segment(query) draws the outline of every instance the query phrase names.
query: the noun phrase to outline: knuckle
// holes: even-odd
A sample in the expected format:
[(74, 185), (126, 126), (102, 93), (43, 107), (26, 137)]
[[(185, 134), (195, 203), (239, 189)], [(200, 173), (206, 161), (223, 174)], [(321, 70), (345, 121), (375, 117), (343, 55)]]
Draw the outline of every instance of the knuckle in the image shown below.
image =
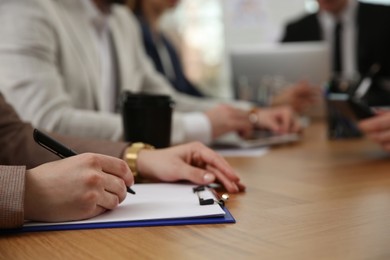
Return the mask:
[(107, 204), (107, 206), (109, 209), (113, 209), (117, 207), (119, 205), (119, 201), (120, 202), (118, 197), (117, 196), (113, 196), (112, 200), (111, 198), (110, 200)]
[(86, 177), (85, 182), (87, 186), (92, 187), (99, 187), (101, 186), (103, 182), (103, 178), (101, 174), (99, 172), (95, 171), (91, 171), (87, 174), (85, 174)]
[(217, 163), (217, 158), (219, 157), (215, 156), (211, 156), (213, 157), (209, 158), (209, 160), (208, 164), (212, 165), (216, 165)]
[(87, 154), (83, 154), (83, 159), (86, 163), (89, 166), (94, 168), (100, 166), (100, 161), (97, 155), (95, 154), (89, 153), (85, 153)]
[(192, 145), (197, 149), (199, 149), (203, 147), (204, 146), (201, 142), (197, 141), (193, 141), (195, 142), (192, 142)]
[(122, 179), (117, 178), (118, 190), (119, 190), (118, 194), (121, 194), (124, 189), (126, 186), (125, 181)]
[(118, 194), (118, 204), (123, 201), (124, 201), (127, 195), (127, 192), (124, 188), (122, 192)]
[(118, 166), (121, 176), (125, 175), (129, 170), (129, 167), (125, 161), (121, 160), (120, 160), (118, 164)]
[(86, 208), (91, 206), (92, 205), (96, 205), (96, 204), (98, 200), (99, 195), (97, 191), (88, 191), (82, 196), (80, 200), (83, 206), (86, 207)]

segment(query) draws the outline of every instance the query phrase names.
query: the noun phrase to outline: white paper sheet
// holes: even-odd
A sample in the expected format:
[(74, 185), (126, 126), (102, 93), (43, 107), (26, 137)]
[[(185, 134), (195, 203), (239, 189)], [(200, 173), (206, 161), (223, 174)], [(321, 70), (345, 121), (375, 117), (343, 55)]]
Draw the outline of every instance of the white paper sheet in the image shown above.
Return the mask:
[[(195, 185), (157, 183), (159, 184), (137, 184), (131, 187), (136, 193), (136, 195), (128, 194), (126, 198), (118, 208), (88, 220), (56, 223), (29, 222), (23, 226), (40, 226), (57, 225), (97, 223), (129, 221), (151, 220), (164, 219), (187, 218), (214, 216), (222, 216), (226, 214), (218, 204), (208, 205), (200, 205), (198, 195), (191, 190)], [(205, 191), (215, 198), (211, 191), (207, 190)]]

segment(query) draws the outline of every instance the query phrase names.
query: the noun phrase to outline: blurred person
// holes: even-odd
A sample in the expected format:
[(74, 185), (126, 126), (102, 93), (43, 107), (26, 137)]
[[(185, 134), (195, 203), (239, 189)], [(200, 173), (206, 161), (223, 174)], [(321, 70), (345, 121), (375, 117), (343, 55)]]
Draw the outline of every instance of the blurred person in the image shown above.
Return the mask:
[(47, 0), (2, 0), (0, 4), (0, 33), (2, 37), (0, 41), (0, 89), (24, 120), (31, 121), (33, 125), (47, 130), (65, 134), (102, 139), (121, 140), (123, 133), (121, 118), (116, 112), (120, 94), (124, 89), (135, 93), (164, 94), (171, 96), (176, 104), (172, 127), (172, 144), (196, 140), (206, 144), (224, 133), (234, 131), (246, 136), (250, 135), (254, 127), (264, 128), (283, 133), (300, 130), (291, 108), (281, 107), (270, 109), (258, 109), (247, 103), (229, 103), (217, 100), (195, 98), (175, 91), (166, 80), (155, 71), (143, 49), (137, 21), (127, 8), (116, 3), (125, 2), (116, 0), (69, 0), (65, 1)]
[(169, 80), (171, 84), (177, 91), (191, 95), (201, 97), (205, 96), (185, 75), (181, 61), (177, 51), (173, 44), (159, 28), (159, 21), (162, 15), (168, 10), (175, 7), (180, 2), (177, 0), (155, 0), (149, 1), (135, 0), (131, 0), (126, 3), (133, 11), (137, 18), (141, 27), (143, 42), (146, 52), (151, 59), (156, 70)]
[[(0, 152), (0, 229), (21, 227), (25, 220), (45, 221), (49, 222), (79, 220), (93, 217), (118, 206), (126, 196), (126, 186), (131, 186), (134, 182), (133, 174), (138, 173), (135, 177), (150, 180), (172, 182), (182, 180), (186, 180), (199, 184), (208, 184), (217, 181), (224, 185), (228, 192), (244, 191), (245, 187), (240, 181), (238, 176), (224, 159), (200, 143), (192, 143), (159, 150), (141, 149), (134, 151), (132, 144), (117, 142), (90, 140), (50, 134), (55, 138), (71, 147), (82, 154), (58, 161), (58, 157), (36, 144), (33, 138), (33, 127), (29, 124), (21, 121), (11, 106), (6, 103), (0, 93), (0, 144), (2, 148)], [(127, 155), (131, 152), (137, 152), (138, 157), (134, 163), (129, 163)], [(87, 152), (102, 153), (93, 154)]]
[[(315, 13), (305, 15), (291, 22), (286, 25), (284, 34), (281, 40), (283, 42), (295, 42), (324, 41), (328, 43), (332, 54), (332, 68), (335, 78), (340, 78), (350, 80), (354, 80), (357, 76), (364, 77), (371, 73), (374, 68), (380, 68), (375, 77), (382, 80), (388, 80), (390, 75), (390, 32), (387, 27), (390, 22), (390, 7), (382, 5), (365, 3), (354, 0), (317, 0), (319, 7), (319, 11)], [(381, 81), (376, 81), (368, 98), (369, 102), (378, 105), (388, 104), (388, 98), (384, 98), (386, 92), (381, 91)]]
[[(159, 22), (163, 14), (169, 10), (176, 7), (180, 1), (178, 0), (151, 0), (147, 1), (139, 0), (127, 0), (127, 4), (131, 10), (135, 13), (141, 28), (144, 46), (148, 55), (151, 59), (156, 70), (166, 77), (171, 83), (176, 90), (190, 95), (202, 97), (204, 95), (186, 76), (178, 53), (174, 45), (162, 31), (159, 26)], [(276, 106), (285, 105), (289, 105), (298, 113), (303, 112), (313, 104), (317, 102), (320, 96), (319, 89), (315, 88), (307, 83), (302, 81), (297, 84), (289, 86), (281, 93), (273, 97), (270, 104)]]

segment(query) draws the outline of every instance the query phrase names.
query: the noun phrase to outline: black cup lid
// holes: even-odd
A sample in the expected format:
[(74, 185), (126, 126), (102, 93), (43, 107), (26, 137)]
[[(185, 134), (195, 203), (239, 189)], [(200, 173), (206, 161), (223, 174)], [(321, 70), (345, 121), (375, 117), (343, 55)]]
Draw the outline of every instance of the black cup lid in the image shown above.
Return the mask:
[(152, 105), (154, 106), (159, 105), (164, 106), (169, 105), (173, 105), (174, 103), (170, 96), (168, 95), (154, 95), (142, 93), (132, 93), (127, 91), (122, 93), (121, 97), (121, 101), (122, 105), (130, 104), (134, 106), (141, 105)]

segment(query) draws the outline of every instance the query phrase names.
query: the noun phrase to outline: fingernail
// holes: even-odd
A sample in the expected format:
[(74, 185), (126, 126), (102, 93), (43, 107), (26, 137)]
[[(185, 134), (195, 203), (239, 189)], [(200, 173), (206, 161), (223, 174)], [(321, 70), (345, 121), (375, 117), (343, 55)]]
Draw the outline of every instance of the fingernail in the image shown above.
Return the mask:
[(210, 183), (210, 182), (214, 181), (215, 176), (214, 175), (210, 173), (206, 173), (203, 177), (203, 178), (206, 183)]

